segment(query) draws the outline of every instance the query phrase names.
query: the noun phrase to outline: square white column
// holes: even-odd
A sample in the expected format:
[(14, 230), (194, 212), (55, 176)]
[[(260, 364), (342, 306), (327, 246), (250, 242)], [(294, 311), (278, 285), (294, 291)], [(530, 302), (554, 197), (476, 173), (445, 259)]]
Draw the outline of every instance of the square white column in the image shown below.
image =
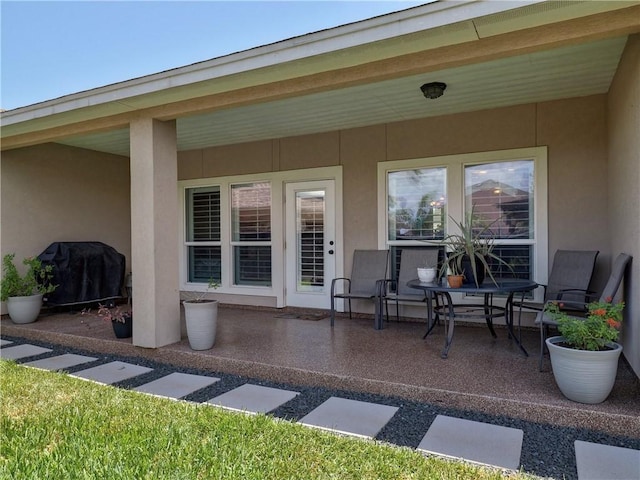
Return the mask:
[(178, 246), (177, 152), (176, 127), (175, 121), (161, 121), (149, 118), (134, 120), (130, 125), (131, 164), (131, 229), (133, 289), (133, 344), (142, 347), (155, 348), (180, 341), (180, 324)]

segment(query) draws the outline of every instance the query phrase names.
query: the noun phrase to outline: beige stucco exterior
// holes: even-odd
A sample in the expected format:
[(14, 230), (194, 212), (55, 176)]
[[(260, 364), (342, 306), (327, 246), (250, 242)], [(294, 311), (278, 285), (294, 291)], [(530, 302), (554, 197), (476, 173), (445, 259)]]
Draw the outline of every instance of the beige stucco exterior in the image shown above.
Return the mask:
[(129, 158), (54, 144), (44, 144), (39, 146), (2, 152), (1, 169), (2, 218), (1, 233), (2, 254), (14, 252), (17, 259), (40, 254), (51, 242), (64, 241), (101, 241), (115, 248), (127, 258), (127, 268), (130, 269), (131, 241)]
[[(341, 168), (341, 204), (336, 206), (340, 213), (343, 240), (340, 271), (349, 276), (354, 248), (379, 248), (378, 178), (379, 162), (546, 146), (548, 159), (548, 266), (557, 248), (600, 250), (593, 286), (596, 291), (605, 284), (614, 256), (623, 251), (636, 257), (621, 293), (628, 304), (623, 333), (624, 353), (640, 376), (640, 224), (640, 38), (637, 5), (556, 23), (555, 19), (507, 31), (478, 37), (477, 26), (461, 21), (458, 27), (473, 36), (446, 44), (427, 44), (428, 32), (419, 31), (327, 53), (250, 69), (177, 86), (182, 77), (159, 76), (125, 85), (122, 91), (134, 91), (129, 101), (114, 100), (120, 91), (97, 92), (95, 105), (71, 95), (59, 112), (47, 114), (25, 107), (25, 120), (15, 120), (4, 130), (0, 171), (0, 254), (15, 252), (18, 257), (38, 254), (53, 241), (104, 241), (125, 255), (134, 280), (134, 308), (144, 316), (134, 327), (134, 344), (154, 348), (179, 340), (178, 305), (181, 224), (178, 182), (275, 172), (292, 173), (320, 167)], [(365, 126), (194, 149), (179, 149), (177, 119), (207, 112), (223, 111), (391, 79), (491, 61), (631, 33), (608, 93), (537, 102), (512, 101), (509, 106), (391, 122), (373, 121)], [(129, 129), (131, 158), (58, 144), (54, 141), (108, 130)], [(251, 296), (236, 297), (224, 291), (222, 301), (275, 306), (275, 298)], [(489, 8), (492, 2), (478, 2), (479, 8)], [(359, 305), (357, 309), (370, 312), (369, 306)], [(438, 26), (436, 34), (447, 33)], [(186, 68), (184, 75), (196, 74)]]
[(634, 257), (625, 282), (623, 295), (627, 303), (622, 340), (625, 356), (640, 377), (640, 134), (640, 35), (635, 35), (630, 38), (610, 91), (607, 104), (608, 162), (607, 176), (608, 194), (608, 222), (601, 224), (611, 231), (611, 248), (613, 252), (626, 252)]

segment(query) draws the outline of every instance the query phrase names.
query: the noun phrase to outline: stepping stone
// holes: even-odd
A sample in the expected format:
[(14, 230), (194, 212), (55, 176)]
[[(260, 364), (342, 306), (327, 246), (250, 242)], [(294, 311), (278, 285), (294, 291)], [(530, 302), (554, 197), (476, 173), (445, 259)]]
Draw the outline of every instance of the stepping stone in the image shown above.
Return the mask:
[(450, 417), (442, 415), (438, 415), (416, 449), (426, 452), (455, 458), (459, 458), (483, 464), (515, 470), (519, 469), (523, 436), (523, 430)]
[(74, 373), (72, 376), (95, 381), (99, 383), (110, 384), (125, 380), (151, 371), (153, 369), (119, 361), (116, 361), (101, 365)]
[(0, 339), (0, 347), (10, 344), (14, 342), (8, 340)]
[(579, 480), (594, 480), (598, 479), (621, 480), (640, 479), (640, 450), (611, 446), (576, 440), (574, 443), (576, 456), (577, 470)]
[(55, 371), (90, 362), (97, 360), (97, 358), (74, 354), (65, 354), (40, 360), (30, 362), (23, 364), (32, 367)]
[(250, 413), (266, 413), (273, 410), (297, 396), (299, 392), (249, 384), (245, 384), (221, 395), (207, 401), (207, 403), (223, 407), (228, 409)]
[(331, 397), (300, 420), (302, 424), (341, 433), (369, 438), (373, 438), (395, 414), (399, 408), (384, 405), (335, 397)]
[(20, 345), (0, 348), (0, 357), (7, 360), (15, 360), (28, 357), (33, 356), (52, 351), (51, 349), (41, 347), (29, 344), (24, 344)]
[(135, 388), (134, 390), (145, 393), (177, 399), (194, 392), (200, 389), (208, 386), (220, 380), (219, 378), (189, 374), (175, 372)]

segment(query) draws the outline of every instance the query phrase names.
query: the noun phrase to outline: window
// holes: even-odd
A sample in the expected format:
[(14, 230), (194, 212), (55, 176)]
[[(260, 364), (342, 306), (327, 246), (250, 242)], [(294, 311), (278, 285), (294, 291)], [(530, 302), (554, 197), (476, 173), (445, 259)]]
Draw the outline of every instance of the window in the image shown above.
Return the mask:
[(487, 234), (496, 238), (496, 254), (511, 266), (511, 269), (502, 264), (491, 265), (492, 271), (499, 276), (514, 276), (527, 279), (533, 279), (532, 258), (535, 226), (534, 213), (534, 174), (535, 168), (533, 160), (505, 161), (472, 165), (466, 165), (464, 169), (465, 195), (464, 211), (473, 211), (479, 230), (488, 226)]
[(185, 202), (187, 211), (186, 240), (188, 263), (188, 282), (208, 283), (211, 278), (217, 282), (221, 282), (221, 269), (220, 190), (219, 186), (187, 189)]
[(444, 221), (446, 217), (446, 204), (445, 200), (446, 184), (446, 168), (437, 168), (395, 171), (388, 173), (388, 240), (392, 242), (398, 240), (431, 240), (444, 238)]
[(266, 182), (235, 185), (231, 185), (232, 222), (232, 239), (234, 266), (234, 285), (248, 285), (271, 286), (271, 191), (270, 184)]
[[(224, 265), (232, 269), (231, 283), (235, 285), (254, 286), (272, 286), (271, 275), (272, 256), (271, 247), (271, 185), (267, 182), (185, 188), (185, 239), (187, 266), (187, 282), (207, 284), (211, 278), (219, 283), (223, 283), (223, 278), (228, 278), (223, 270)], [(231, 230), (231, 242), (222, 242), (222, 233), (226, 226), (227, 231)], [(231, 215), (225, 215), (221, 205), (231, 205)], [(225, 255), (232, 258), (231, 262), (223, 262)], [(230, 201), (224, 199), (225, 191), (230, 198)]]
[(489, 225), (496, 238), (495, 252), (511, 266), (492, 265), (492, 271), (499, 276), (515, 276), (545, 283), (547, 274), (547, 166), (546, 147), (531, 148), (388, 162), (379, 162), (378, 167), (380, 225), (379, 230), (379, 248), (391, 248), (393, 258), (399, 257), (399, 249), (428, 244), (435, 244), (455, 228), (451, 218), (462, 219), (464, 214), (472, 209), (479, 225)]

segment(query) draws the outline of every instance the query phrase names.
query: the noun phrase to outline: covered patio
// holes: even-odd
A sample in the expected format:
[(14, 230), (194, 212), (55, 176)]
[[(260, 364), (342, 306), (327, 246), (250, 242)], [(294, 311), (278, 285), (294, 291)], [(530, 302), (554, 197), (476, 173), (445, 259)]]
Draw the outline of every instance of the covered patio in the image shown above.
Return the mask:
[(159, 362), (297, 385), (317, 386), (386, 395), (467, 410), (507, 416), (544, 424), (583, 428), (619, 436), (640, 437), (640, 382), (625, 359), (621, 359), (615, 387), (609, 398), (600, 405), (585, 405), (566, 400), (557, 388), (547, 359), (545, 372), (538, 372), (538, 330), (524, 327), (522, 340), (530, 356), (526, 358), (508, 337), (505, 327), (496, 326), (498, 338), (494, 340), (484, 325), (462, 325), (456, 327), (455, 338), (448, 360), (439, 358), (445, 337), (443, 326), (436, 327), (430, 336), (423, 340), (425, 325), (422, 320), (390, 321), (381, 332), (374, 330), (372, 317), (364, 314), (350, 320), (346, 315), (337, 317), (334, 329), (330, 327), (328, 313), (316, 310), (280, 309), (221, 306), (216, 342), (212, 350), (194, 352), (189, 346), (182, 317), (182, 341), (155, 349), (135, 347), (130, 339), (116, 340), (110, 325), (96, 317), (67, 312), (42, 315), (34, 324), (15, 325), (5, 315), (1, 322), (3, 338), (18, 337), (96, 352), (148, 358)]

